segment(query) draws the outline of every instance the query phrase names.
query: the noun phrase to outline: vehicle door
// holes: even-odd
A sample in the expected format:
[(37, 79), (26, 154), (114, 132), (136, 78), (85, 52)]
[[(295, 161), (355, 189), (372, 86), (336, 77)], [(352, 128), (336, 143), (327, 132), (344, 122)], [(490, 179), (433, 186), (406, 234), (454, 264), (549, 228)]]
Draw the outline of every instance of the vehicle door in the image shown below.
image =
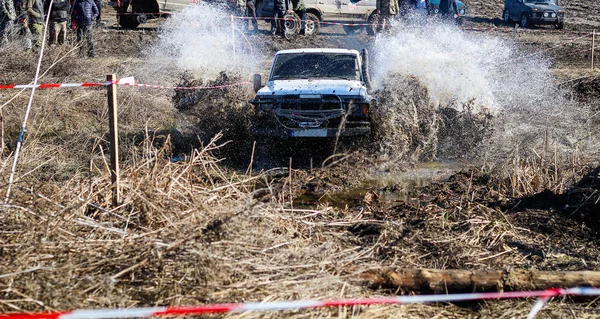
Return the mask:
[(260, 1), (260, 0), (256, 2), (256, 5), (257, 15), (263, 17), (272, 17), (274, 14), (273, 10), (274, 8), (274, 0), (266, 0)]
[(307, 11), (313, 11), (310, 9), (317, 9), (318, 11), (318, 1), (316, 0), (304, 0), (305, 8), (306, 6)]
[(184, 8), (186, 6), (193, 4), (198, 4), (200, 0), (158, 0), (159, 4), (162, 10), (169, 12), (170, 11), (180, 10)]
[(369, 15), (372, 11), (376, 9), (376, 0), (342, 0), (341, 7), (341, 15), (343, 19), (351, 20), (362, 21), (366, 20)]
[(321, 11), (323, 20), (327, 21), (328, 20), (339, 20), (340, 18), (341, 12), (342, 0), (316, 0), (317, 8)]

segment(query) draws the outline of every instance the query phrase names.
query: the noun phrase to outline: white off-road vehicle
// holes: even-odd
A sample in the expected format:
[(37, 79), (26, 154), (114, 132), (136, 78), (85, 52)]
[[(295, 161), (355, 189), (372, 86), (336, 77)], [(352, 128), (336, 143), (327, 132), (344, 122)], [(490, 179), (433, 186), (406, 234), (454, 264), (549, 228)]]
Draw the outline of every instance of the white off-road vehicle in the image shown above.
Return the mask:
[(361, 54), (358, 50), (340, 49), (296, 49), (279, 51), (275, 55), (266, 84), (263, 88), (260, 74), (254, 76), (254, 88), (257, 96), (250, 103), (256, 107), (257, 119), (254, 131), (257, 135), (277, 137), (308, 138), (315, 138), (349, 136), (368, 136), (371, 132), (369, 117), (372, 99), (367, 90), (369, 86), (368, 55), (366, 48)]

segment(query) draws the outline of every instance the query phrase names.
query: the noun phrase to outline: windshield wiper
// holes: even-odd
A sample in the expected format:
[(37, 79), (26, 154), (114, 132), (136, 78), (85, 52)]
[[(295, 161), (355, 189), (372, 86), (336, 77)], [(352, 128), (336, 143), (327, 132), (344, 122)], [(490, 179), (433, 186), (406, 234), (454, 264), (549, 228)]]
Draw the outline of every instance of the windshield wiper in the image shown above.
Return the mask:
[(354, 80), (344, 76), (327, 75), (323, 75), (319, 77), (324, 78), (326, 78), (347, 80)]

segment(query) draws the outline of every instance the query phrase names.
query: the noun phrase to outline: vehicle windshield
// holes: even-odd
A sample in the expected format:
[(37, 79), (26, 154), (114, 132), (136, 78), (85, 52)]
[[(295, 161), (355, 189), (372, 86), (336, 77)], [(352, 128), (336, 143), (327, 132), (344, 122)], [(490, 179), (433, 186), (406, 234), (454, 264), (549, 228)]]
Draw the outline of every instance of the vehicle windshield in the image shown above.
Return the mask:
[(360, 73), (356, 55), (344, 53), (325, 53), (321, 52), (309, 53), (293, 53), (277, 54), (270, 78), (270, 80), (305, 79), (314, 78), (326, 78), (350, 80), (361, 80)]
[(552, 0), (525, 0), (526, 3), (554, 3), (554, 1)]

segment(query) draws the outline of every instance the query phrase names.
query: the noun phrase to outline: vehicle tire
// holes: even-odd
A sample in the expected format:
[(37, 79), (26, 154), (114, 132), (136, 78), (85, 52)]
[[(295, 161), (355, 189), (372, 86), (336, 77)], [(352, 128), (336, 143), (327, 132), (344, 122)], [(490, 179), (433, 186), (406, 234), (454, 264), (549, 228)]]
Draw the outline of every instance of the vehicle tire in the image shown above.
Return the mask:
[(525, 13), (523, 14), (522, 15), (520, 21), (520, 25), (522, 28), (526, 28), (530, 27), (531, 23), (530, 23), (529, 19)]
[(556, 27), (557, 29), (562, 30), (564, 29), (564, 22), (560, 22), (560, 23), (556, 25)]
[(284, 22), (284, 30), (286, 38), (290, 38), (298, 34), (301, 28), (301, 21), (300, 17), (296, 14), (292, 12), (284, 15), (284, 19), (286, 19)]
[(511, 20), (509, 12), (506, 8), (503, 13), (503, 21), (508, 24), (509, 23), (513, 20), (512, 19)]
[(314, 35), (318, 34), (320, 27), (320, 23), (319, 19), (315, 14), (311, 13), (307, 13), (306, 16), (305, 34), (308, 35)]
[(126, 13), (126, 15), (120, 15), (118, 18), (119, 25), (123, 28), (129, 29), (133, 29), (137, 28), (140, 24), (141, 23), (137, 20), (135, 15), (130, 15)]
[(367, 23), (371, 25), (366, 26), (366, 30), (369, 35), (376, 35), (377, 25), (379, 21), (379, 15), (375, 12), (377, 11), (373, 11), (367, 20)]
[(343, 28), (347, 35), (353, 35), (361, 32), (363, 28), (363, 26), (350, 26), (344, 25)]

